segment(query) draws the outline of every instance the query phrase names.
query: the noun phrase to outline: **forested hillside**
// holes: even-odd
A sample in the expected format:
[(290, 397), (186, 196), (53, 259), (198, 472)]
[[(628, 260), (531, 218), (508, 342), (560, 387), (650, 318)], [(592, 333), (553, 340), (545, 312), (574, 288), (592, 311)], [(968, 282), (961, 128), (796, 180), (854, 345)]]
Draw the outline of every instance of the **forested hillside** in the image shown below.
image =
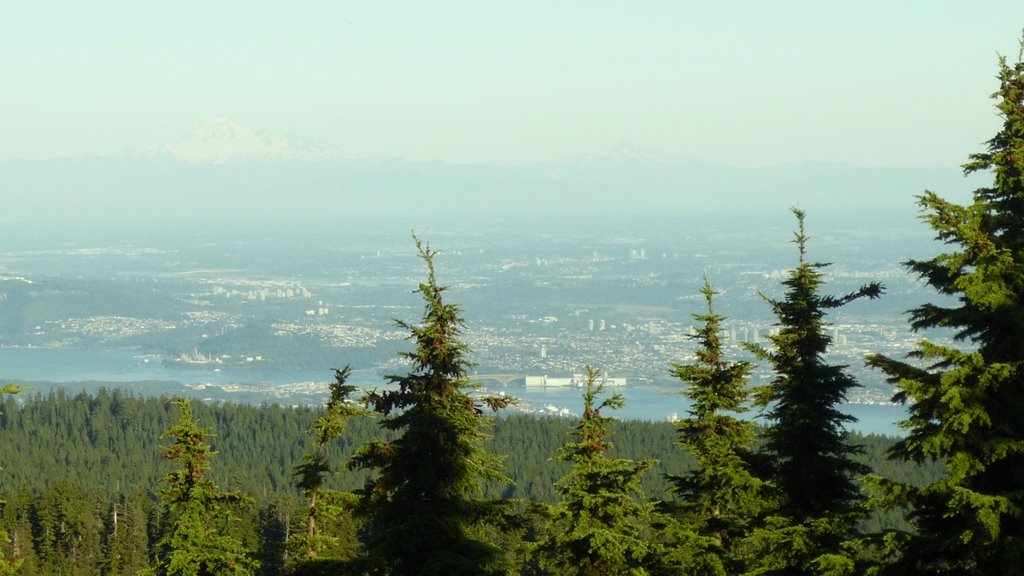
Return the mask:
[[(159, 505), (156, 494), (171, 467), (158, 448), (169, 443), (160, 436), (172, 426), (178, 415), (169, 398), (141, 397), (116, 389), (93, 394), (22, 394), (20, 407), (15, 396), (7, 395), (0, 420), (0, 482), (6, 502), (0, 527), (13, 538), (5, 550), (29, 561), (18, 574), (130, 574), (154, 558)], [(262, 573), (273, 574), (281, 567), (286, 523), (295, 531), (301, 525), (303, 508), (293, 472), (315, 440), (306, 430), (325, 412), (321, 408), (192, 403), (198, 424), (211, 427), (211, 476), (219, 486), (253, 495), (254, 501), (239, 507), (240, 522), (234, 527), (259, 556), (270, 559)], [(554, 483), (568, 471), (569, 464), (553, 459), (575, 425), (574, 419), (510, 415), (496, 418), (487, 451), (505, 456), (505, 468), (512, 485), (488, 484), (484, 492), (486, 498), (511, 498), (550, 504), (558, 501)], [(680, 474), (693, 469), (694, 459), (676, 446), (676, 427), (673, 423), (615, 422), (611, 456), (658, 461), (644, 477), (644, 495), (656, 500), (669, 498), (669, 484), (663, 474)], [(866, 447), (861, 461), (885, 477), (922, 485), (940, 477), (944, 467), (887, 460), (886, 453), (896, 440), (890, 437), (853, 435), (850, 442)], [(336, 473), (328, 475), (326, 487), (347, 491), (362, 487), (368, 474), (349, 471), (343, 464), (356, 448), (378, 437), (377, 422), (371, 418), (351, 419), (341, 440), (331, 445), (328, 457)], [(134, 561), (115, 562), (111, 555), (133, 546)], [(134, 543), (118, 541), (125, 525), (132, 526)]]

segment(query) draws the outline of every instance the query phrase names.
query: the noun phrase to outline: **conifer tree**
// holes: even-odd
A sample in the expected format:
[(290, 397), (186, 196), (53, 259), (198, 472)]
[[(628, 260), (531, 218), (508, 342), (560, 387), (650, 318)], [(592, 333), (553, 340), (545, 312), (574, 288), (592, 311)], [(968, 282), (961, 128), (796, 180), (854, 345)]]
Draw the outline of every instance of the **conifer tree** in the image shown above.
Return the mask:
[(150, 568), (149, 555), (149, 543), (146, 525), (148, 515), (154, 505), (151, 499), (149, 492), (140, 488), (130, 494), (116, 496), (111, 504), (106, 520), (103, 573), (110, 576), (135, 576)]
[(777, 318), (780, 331), (769, 337), (772, 347), (750, 347), (758, 356), (771, 364), (776, 377), (759, 394), (758, 402), (767, 409), (768, 426), (764, 433), (765, 451), (769, 464), (767, 478), (775, 487), (777, 499), (763, 529), (755, 532), (749, 542), (759, 564), (751, 574), (843, 574), (852, 570), (852, 561), (843, 555), (841, 545), (850, 536), (859, 515), (860, 491), (855, 479), (869, 470), (852, 459), (860, 448), (845, 441), (845, 425), (857, 419), (840, 411), (839, 406), (858, 383), (839, 365), (830, 365), (823, 359), (832, 340), (825, 330), (825, 313), (861, 298), (877, 298), (883, 287), (877, 283), (866, 284), (856, 291), (842, 296), (823, 296), (818, 293), (824, 282), (821, 270), (828, 264), (807, 261), (803, 211), (793, 208), (799, 226), (793, 241), (799, 248), (799, 265), (785, 279), (786, 292), (781, 300), (766, 298)]
[(180, 466), (163, 479), (168, 484), (159, 494), (169, 517), (166, 532), (158, 544), (159, 552), (157, 571), (160, 576), (242, 576), (252, 574), (259, 564), (243, 550), (241, 542), (226, 533), (235, 518), (229, 507), (244, 500), (245, 496), (239, 493), (221, 491), (208, 476), (210, 469), (209, 457), (214, 454), (207, 441), (211, 436), (209, 431), (198, 426), (188, 400), (179, 398), (171, 402), (181, 411), (179, 421), (163, 435), (172, 438), (174, 442), (164, 448), (164, 458), (179, 462)]
[(594, 576), (619, 575), (642, 576), (649, 574), (648, 568), (658, 560), (659, 550), (648, 541), (644, 530), (649, 526), (653, 505), (642, 501), (641, 477), (655, 462), (608, 458), (607, 451), (612, 447), (609, 439), (613, 418), (604, 415), (601, 410), (621, 408), (625, 400), (618, 392), (599, 401), (604, 385), (598, 381), (598, 371), (588, 366), (582, 418), (575, 427), (574, 440), (561, 447), (558, 459), (572, 463), (571, 471), (556, 484), (562, 503), (556, 512), (548, 537), (537, 546), (537, 554), (542, 567), (556, 574), (570, 576)]
[(897, 574), (1024, 574), (1024, 273), (1024, 41), (1017, 62), (1010, 65), (1003, 56), (999, 61), (999, 89), (993, 94), (1002, 124), (1000, 131), (987, 143), (987, 151), (973, 154), (963, 168), (966, 174), (981, 171), (992, 172), (993, 185), (977, 189), (969, 206), (949, 202), (928, 190), (919, 199), (923, 219), (951, 250), (926, 260), (909, 260), (906, 266), (944, 297), (939, 303), (926, 303), (909, 312), (913, 330), (951, 328), (961, 346), (921, 341), (908, 362), (873, 355), (869, 363), (885, 371), (897, 390), (893, 400), (908, 403), (909, 418), (900, 424), (908, 434), (890, 452), (897, 459), (947, 462), (948, 477), (921, 488), (875, 478), (881, 504), (909, 507), (914, 534), (889, 534), (886, 540), (899, 559), (891, 569)]
[[(6, 531), (0, 529), (0, 544), (4, 549), (0, 554), (0, 576), (12, 576), (17, 573), (23, 562), (15, 553), (8, 557), (6, 549), (11, 542), (11, 538)], [(20, 388), (17, 384), (9, 383), (0, 388), (0, 399), (7, 395), (13, 395), (20, 392)], [(5, 504), (1, 500), (0, 505)]]
[[(17, 574), (24, 560), (13, 556), (8, 558), (6, 552), (0, 558), (0, 576), (13, 576)], [(0, 531), (0, 545), (3, 545), (5, 548), (11, 544), (11, 539), (6, 531)]]
[(314, 448), (304, 456), (304, 461), (296, 467), (297, 485), (308, 500), (304, 530), (294, 534), (289, 538), (288, 549), (292, 563), (299, 564), (326, 558), (337, 560), (337, 551), (338, 537), (324, 532), (324, 522), (337, 519), (344, 509), (352, 504), (353, 495), (325, 489), (323, 485), (332, 468), (328, 460), (327, 448), (330, 444), (341, 437), (350, 418), (365, 414), (365, 410), (349, 401), (349, 396), (356, 391), (356, 387), (346, 383), (351, 371), (350, 366), (335, 371), (335, 381), (330, 384), (330, 396), (323, 415), (314, 422), (308, 430), (315, 440)]
[(410, 373), (387, 377), (397, 388), (371, 392), (365, 399), (372, 410), (382, 415), (381, 427), (397, 435), (393, 440), (372, 442), (362, 447), (349, 465), (354, 468), (376, 470), (377, 474), (361, 491), (367, 548), (371, 559), (383, 573), (393, 575), (480, 575), (505, 573), (506, 568), (499, 548), (479, 536), (475, 528), (488, 515), (496, 512), (497, 503), (479, 500), (483, 480), (507, 481), (503, 473), (501, 460), (482, 449), (489, 420), (482, 415), (485, 406), (495, 411), (511, 403), (508, 397), (473, 398), (469, 393), (477, 387), (467, 378), (469, 348), (460, 340), (464, 324), (459, 306), (444, 301), (445, 286), (438, 285), (433, 262), (437, 252), (414, 236), (420, 259), (427, 265), (428, 278), (417, 289), (426, 304), (421, 325), (397, 321), (398, 326), (409, 331), (417, 349), (401, 354), (413, 364)]
[[(761, 505), (762, 482), (751, 473), (750, 446), (755, 437), (754, 424), (735, 416), (747, 410), (749, 392), (746, 384), (754, 366), (746, 361), (729, 362), (725, 358), (721, 333), (725, 318), (715, 313), (713, 305), (714, 291), (706, 277), (701, 292), (705, 297), (707, 313), (692, 315), (702, 325), (692, 337), (700, 343), (694, 364), (672, 364), (672, 374), (688, 386), (682, 393), (692, 401), (691, 416), (678, 422), (679, 445), (697, 457), (697, 468), (684, 476), (669, 476), (676, 494), (681, 500), (686, 522), (700, 537), (701, 573), (739, 574), (742, 570), (742, 563), (737, 556), (735, 545), (748, 530)], [(691, 574), (699, 568), (691, 567)]]

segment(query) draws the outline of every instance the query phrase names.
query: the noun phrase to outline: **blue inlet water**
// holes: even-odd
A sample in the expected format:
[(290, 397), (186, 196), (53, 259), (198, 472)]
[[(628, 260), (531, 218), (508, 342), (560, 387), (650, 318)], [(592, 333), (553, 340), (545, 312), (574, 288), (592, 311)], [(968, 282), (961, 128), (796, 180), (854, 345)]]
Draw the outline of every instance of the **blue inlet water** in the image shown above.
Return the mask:
[[(330, 369), (275, 369), (256, 363), (242, 367), (225, 366), (220, 368), (206, 366), (183, 369), (164, 366), (158, 358), (148, 358), (127, 350), (92, 350), (37, 348), (0, 348), (0, 382), (44, 381), (62, 383), (96, 381), (126, 384), (125, 388), (132, 389), (133, 383), (145, 381), (150, 382), (141, 394), (175, 393), (180, 388), (171, 383), (215, 385), (246, 384), (253, 388), (266, 389), (299, 382), (327, 382), (333, 378)], [(615, 389), (624, 395), (627, 405), (612, 414), (618, 418), (657, 421), (663, 421), (672, 416), (683, 418), (687, 416), (688, 403), (677, 391), (663, 387), (631, 385)], [(505, 393), (519, 399), (524, 407), (539, 412), (565, 411), (578, 415), (582, 402), (580, 389), (571, 387), (533, 387), (511, 384), (507, 386), (492, 385), (486, 389), (491, 393)], [(859, 420), (849, 428), (865, 433), (895, 435), (900, 433), (896, 423), (906, 417), (906, 410), (903, 406), (880, 405), (844, 405), (843, 410)], [(385, 383), (377, 373), (356, 371), (349, 382), (363, 388), (381, 387)], [(153, 382), (168, 382), (166, 391)]]

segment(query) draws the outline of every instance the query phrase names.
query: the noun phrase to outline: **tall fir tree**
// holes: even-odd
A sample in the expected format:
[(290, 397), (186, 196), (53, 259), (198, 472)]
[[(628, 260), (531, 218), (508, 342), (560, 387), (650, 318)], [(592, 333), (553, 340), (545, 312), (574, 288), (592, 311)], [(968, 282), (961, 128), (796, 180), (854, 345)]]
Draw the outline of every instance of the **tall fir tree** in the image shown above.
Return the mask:
[(421, 325), (397, 321), (398, 326), (408, 331), (417, 348), (402, 355), (413, 364), (410, 373), (387, 377), (397, 388), (369, 393), (365, 399), (372, 410), (382, 415), (381, 427), (397, 435), (393, 440), (372, 442), (362, 447), (350, 463), (350, 467), (378, 471), (361, 492), (367, 551), (380, 572), (391, 575), (449, 576), (500, 574), (508, 570), (501, 549), (481, 537), (477, 525), (498, 510), (498, 503), (481, 500), (483, 480), (505, 481), (501, 459), (486, 452), (483, 447), (489, 420), (482, 414), (485, 407), (495, 411), (511, 403), (510, 397), (473, 398), (469, 393), (478, 387), (467, 378), (469, 348), (461, 339), (464, 323), (459, 306), (444, 301), (445, 287), (437, 283), (434, 261), (437, 252), (414, 236), (419, 256), (427, 266), (428, 278), (417, 289), (426, 304)]
[(188, 400), (180, 398), (171, 401), (180, 411), (179, 421), (163, 435), (173, 439), (173, 443), (164, 448), (164, 458), (178, 462), (180, 466), (164, 478), (167, 485), (159, 494), (168, 516), (166, 531), (159, 543), (157, 573), (161, 576), (244, 576), (253, 574), (258, 565), (245, 551), (241, 542), (227, 533), (231, 524), (237, 520), (229, 507), (244, 500), (245, 496), (239, 493), (221, 491), (208, 476), (210, 469), (209, 457), (214, 454), (208, 442), (211, 435), (209, 431), (198, 426)]
[(599, 400), (604, 391), (596, 370), (588, 366), (587, 372), (583, 414), (574, 431), (574, 440), (561, 448), (558, 458), (573, 464), (570, 472), (557, 483), (557, 490), (562, 499), (546, 538), (537, 547), (536, 554), (542, 567), (555, 574), (569, 576), (604, 576), (613, 574), (636, 576), (647, 576), (650, 567), (660, 560), (661, 553), (650, 541), (646, 533), (651, 522), (652, 505), (642, 500), (641, 477), (655, 462), (609, 458), (612, 417), (602, 414), (602, 410), (621, 408), (624, 404), (623, 395), (616, 393)]
[(140, 488), (129, 494), (117, 495), (111, 503), (105, 520), (104, 565), (102, 569), (103, 574), (110, 576), (136, 576), (150, 568), (149, 541), (146, 526), (148, 516), (154, 506), (150, 493), (146, 490)]
[(860, 298), (878, 298), (883, 289), (879, 283), (870, 283), (847, 295), (826, 297), (818, 294), (824, 282), (821, 269), (828, 265), (806, 260), (805, 212), (793, 208), (799, 226), (793, 241), (799, 248), (799, 265), (787, 275), (785, 296), (780, 300), (766, 298), (778, 320), (779, 332), (769, 337), (771, 348), (751, 346), (758, 357), (769, 362), (776, 376), (759, 394), (758, 403), (766, 408), (767, 427), (763, 435), (768, 465), (767, 478), (774, 486), (777, 498), (762, 530), (755, 531), (748, 543), (759, 564), (750, 574), (843, 574), (853, 570), (852, 560), (843, 554), (842, 543), (849, 538), (860, 515), (861, 492), (855, 478), (869, 471), (852, 458), (861, 450), (847, 442), (845, 426), (857, 419), (838, 410), (857, 383), (841, 365), (829, 365), (824, 358), (832, 339), (826, 332), (825, 314)]
[[(0, 547), (2, 547), (2, 551), (0, 551), (0, 576), (12, 576), (18, 573), (23, 561), (18, 555), (16, 550), (12, 550), (8, 555), (8, 548), (12, 543), (12, 539), (6, 531), (0, 529)], [(0, 390), (0, 401), (6, 396), (18, 394), (21, 389), (17, 384), (9, 383), (3, 386)], [(0, 500), (0, 506), (6, 503)]]
[(80, 485), (59, 479), (52, 485), (42, 489), (33, 498), (30, 508), (30, 515), (33, 525), (33, 539), (38, 552), (39, 572), (46, 574), (58, 574), (70, 576), (81, 576), (98, 573), (103, 563), (102, 534), (102, 513), (100, 503), (94, 498), (83, 492)]
[(692, 402), (689, 417), (678, 422), (679, 445), (697, 458), (697, 467), (685, 475), (669, 477), (675, 493), (681, 501), (684, 522), (697, 532), (701, 558), (691, 563), (690, 573), (697, 571), (707, 574), (739, 574), (745, 569), (736, 548), (762, 506), (763, 482), (752, 473), (750, 448), (755, 436), (754, 423), (736, 416), (748, 409), (749, 392), (748, 379), (755, 366), (745, 361), (726, 360), (722, 336), (724, 317), (715, 313), (713, 299), (715, 293), (706, 277), (701, 290), (707, 305), (706, 313), (692, 315), (701, 325), (692, 337), (699, 343), (694, 364), (672, 364), (672, 374), (687, 386), (682, 394)]
[(948, 477), (920, 488), (875, 478), (880, 504), (909, 507), (914, 533), (885, 535), (896, 562), (886, 568), (894, 574), (1024, 574), (1024, 76), (1024, 74), (1024, 40), (1021, 54), (1011, 66), (1003, 56), (999, 61), (999, 89), (993, 95), (1003, 125), (981, 153), (971, 154), (964, 173), (991, 172), (994, 184), (975, 190), (972, 204), (959, 206), (927, 190), (919, 199), (923, 219), (951, 250), (926, 260), (909, 260), (906, 266), (944, 297), (939, 303), (926, 303), (909, 312), (913, 330), (952, 329), (962, 347), (922, 340), (906, 362), (882, 356), (870, 357), (870, 364), (883, 370), (897, 390), (893, 400), (908, 404), (909, 418), (900, 424), (907, 434), (890, 452), (895, 459), (947, 462)]
[(305, 573), (313, 571), (297, 568), (302, 565), (321, 564), (352, 559), (353, 551), (339, 541), (338, 536), (325, 532), (325, 525), (338, 519), (353, 503), (354, 495), (324, 488), (324, 483), (333, 470), (327, 456), (330, 444), (341, 437), (350, 418), (366, 414), (366, 410), (351, 402), (349, 397), (356, 391), (356, 387), (346, 383), (352, 369), (348, 365), (343, 369), (334, 371), (335, 381), (329, 385), (330, 395), (323, 414), (308, 429), (315, 442), (313, 450), (304, 455), (304, 461), (295, 468), (298, 488), (308, 500), (304, 529), (291, 535), (287, 546), (290, 563), (294, 572)]

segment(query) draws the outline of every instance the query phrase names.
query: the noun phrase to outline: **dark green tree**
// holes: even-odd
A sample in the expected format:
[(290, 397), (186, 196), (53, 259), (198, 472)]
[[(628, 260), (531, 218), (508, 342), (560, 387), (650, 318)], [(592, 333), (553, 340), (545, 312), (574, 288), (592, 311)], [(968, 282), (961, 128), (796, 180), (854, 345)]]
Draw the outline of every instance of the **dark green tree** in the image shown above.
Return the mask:
[(355, 555), (348, 542), (341, 542), (338, 536), (324, 532), (324, 524), (338, 519), (345, 509), (351, 507), (354, 495), (324, 488), (324, 482), (333, 471), (328, 458), (328, 446), (343, 435), (348, 420), (353, 417), (366, 414), (366, 410), (351, 402), (348, 397), (358, 389), (346, 383), (351, 371), (350, 366), (335, 371), (335, 381), (330, 384), (330, 396), (323, 415), (314, 422), (308, 430), (315, 440), (314, 448), (304, 456), (304, 461), (295, 468), (297, 485), (308, 500), (304, 530), (291, 535), (288, 544), (289, 558), (292, 564), (298, 565), (327, 560), (349, 560)]
[(906, 266), (944, 297), (938, 303), (923, 304), (909, 312), (912, 329), (952, 329), (964, 348), (922, 340), (906, 362), (881, 356), (870, 357), (870, 364), (885, 371), (897, 390), (894, 400), (908, 404), (909, 418), (900, 424), (908, 434), (890, 452), (895, 459), (947, 462), (948, 476), (923, 488), (874, 478), (881, 504), (909, 507), (913, 534), (889, 533), (885, 540), (898, 559), (891, 568), (897, 574), (1024, 574), (1024, 335), (1024, 57), (1024, 41), (1021, 54), (1013, 66), (1000, 57), (996, 101), (1003, 126), (987, 144), (987, 151), (971, 155), (964, 172), (991, 171), (993, 185), (977, 189), (969, 206), (952, 203), (927, 190), (919, 199), (923, 219), (951, 249), (928, 260), (908, 260)]
[(150, 568), (148, 535), (146, 527), (147, 519), (155, 504), (146, 490), (136, 490), (132, 493), (117, 496), (110, 505), (106, 518), (103, 574), (114, 576), (134, 576)]
[(53, 485), (41, 490), (32, 501), (30, 511), (34, 543), (38, 553), (40, 572), (73, 576), (92, 574), (98, 572), (103, 561), (101, 512), (98, 508), (99, 501), (82, 492), (80, 485), (58, 480)]
[(748, 409), (748, 379), (754, 367), (751, 363), (743, 361), (730, 362), (725, 358), (722, 339), (724, 317), (715, 313), (713, 303), (714, 291), (706, 277), (701, 292), (706, 299), (707, 312), (692, 316), (703, 324), (692, 337), (699, 343), (694, 364), (672, 364), (672, 374), (686, 385), (683, 395), (692, 401), (690, 416), (678, 422), (679, 445), (697, 458), (697, 467), (685, 475), (669, 477), (680, 500), (684, 520), (700, 537), (696, 543), (702, 548), (699, 559), (690, 566), (689, 573), (738, 574), (744, 570), (735, 546), (749, 530), (762, 505), (763, 484), (751, 471), (751, 445), (755, 437), (754, 423), (736, 416)]
[(556, 484), (562, 502), (556, 510), (549, 534), (537, 547), (536, 553), (542, 567), (556, 574), (578, 576), (603, 576), (615, 574), (641, 576), (649, 574), (648, 568), (658, 560), (661, 551), (648, 540), (653, 505), (642, 500), (641, 476), (655, 463), (608, 457), (612, 418), (602, 414), (602, 410), (620, 408), (625, 404), (622, 395), (617, 393), (598, 401), (603, 392), (603, 384), (598, 381), (598, 371), (588, 366), (583, 413), (573, 433), (574, 440), (561, 447), (558, 459), (572, 463), (571, 471)]
[(397, 575), (481, 575), (502, 573), (507, 569), (500, 549), (480, 536), (475, 527), (500, 507), (497, 503), (479, 499), (483, 480), (504, 480), (501, 460), (482, 449), (489, 420), (482, 415), (485, 406), (495, 411), (511, 403), (508, 397), (473, 398), (469, 393), (477, 387), (468, 378), (468, 348), (460, 338), (464, 323), (459, 306), (443, 301), (446, 288), (437, 284), (434, 265), (435, 250), (415, 238), (420, 257), (427, 265), (428, 279), (417, 288), (426, 303), (422, 324), (396, 323), (408, 331), (417, 348), (402, 355), (414, 365), (408, 374), (387, 377), (396, 388), (369, 393), (365, 399), (372, 409), (383, 416), (379, 424), (396, 438), (369, 443), (360, 449), (349, 465), (378, 472), (361, 491), (367, 550), (371, 559), (383, 573)]
[(793, 241), (799, 248), (798, 266), (787, 274), (785, 296), (779, 300), (766, 298), (778, 320), (779, 332), (769, 337), (772, 348), (750, 347), (760, 358), (769, 362), (776, 376), (759, 394), (758, 403), (766, 408), (767, 427), (763, 434), (768, 465), (766, 477), (773, 484), (777, 498), (762, 530), (755, 531), (748, 543), (759, 565), (751, 571), (755, 574), (797, 574), (846, 573), (853, 569), (852, 560), (843, 554), (842, 543), (850, 537), (860, 515), (862, 497), (856, 479), (869, 470), (852, 459), (861, 449), (847, 442), (845, 425), (857, 419), (838, 410), (857, 382), (845, 372), (845, 366), (828, 364), (824, 357), (832, 340), (826, 332), (825, 314), (860, 298), (878, 298), (883, 289), (879, 283), (870, 283), (847, 295), (826, 297), (818, 294), (824, 282), (821, 270), (828, 264), (806, 261), (805, 212), (793, 208), (799, 227)]
[[(15, 553), (8, 555), (7, 549), (12, 543), (10, 536), (5, 530), (0, 530), (0, 546), (2, 546), (2, 552), (0, 552), (0, 576), (12, 576), (17, 573), (22, 563)], [(20, 392), (20, 388), (17, 384), (9, 383), (0, 388), (0, 400), (7, 395), (13, 395)], [(5, 503), (0, 499), (0, 506)]]
[(168, 516), (166, 531), (159, 543), (158, 573), (162, 576), (240, 576), (252, 574), (259, 564), (245, 552), (240, 541), (228, 534), (232, 523), (237, 521), (230, 507), (245, 500), (245, 496), (239, 493), (221, 491), (209, 477), (210, 466), (209, 457), (214, 454), (207, 441), (211, 436), (209, 431), (198, 426), (188, 401), (181, 398), (171, 401), (180, 411), (180, 419), (163, 436), (173, 438), (173, 443), (164, 448), (165, 459), (177, 461), (181, 466), (163, 478), (167, 485), (159, 494)]
[[(0, 557), (0, 576), (15, 576), (18, 572), (23, 561), (22, 559), (15, 556), (12, 554), (9, 558), (6, 553), (3, 557)], [(6, 531), (0, 531), (0, 544), (6, 548), (12, 544), (12, 540)]]

